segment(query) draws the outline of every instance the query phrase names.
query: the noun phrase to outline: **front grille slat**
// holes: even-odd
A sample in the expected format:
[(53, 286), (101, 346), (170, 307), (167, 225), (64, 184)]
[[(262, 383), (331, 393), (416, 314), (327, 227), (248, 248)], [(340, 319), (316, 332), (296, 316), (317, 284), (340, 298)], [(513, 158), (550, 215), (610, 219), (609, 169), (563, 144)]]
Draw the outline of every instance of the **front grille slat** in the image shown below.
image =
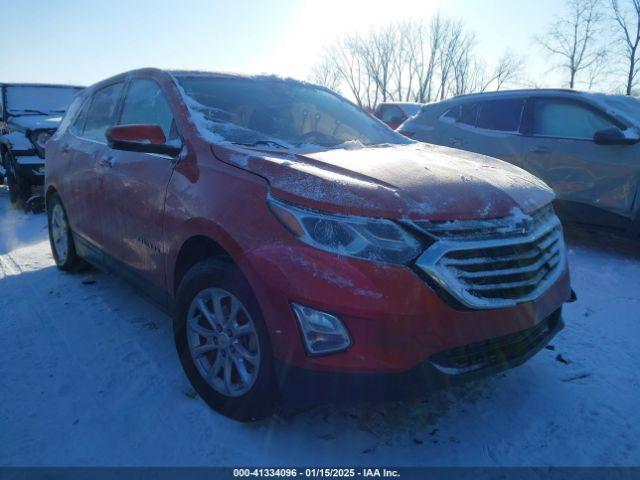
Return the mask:
[[(459, 276), (464, 279), (485, 278), (483, 277), (506, 276), (512, 274), (519, 274), (523, 273), (536, 272), (558, 254), (557, 250), (553, 250), (546, 253), (538, 260), (534, 263), (523, 267), (518, 266), (505, 269), (499, 268), (492, 270), (486, 270), (470, 272), (460, 271)], [(539, 255), (536, 251), (536, 256), (540, 256)]]
[[(516, 219), (504, 218), (484, 221), (487, 233), (453, 225), (452, 230), (443, 235), (444, 225), (439, 225), (435, 231), (424, 230), (435, 236), (441, 235), (442, 243), (437, 243), (426, 251), (415, 263), (466, 305), (476, 308), (492, 308), (511, 305), (537, 298), (552, 283), (560, 276), (564, 263), (564, 245), (561, 224), (549, 206), (529, 216), (519, 213)], [(473, 225), (477, 227), (481, 222), (474, 221)], [(495, 221), (500, 228), (491, 225)], [(495, 233), (502, 229), (501, 236)]]
[(509, 282), (489, 284), (483, 284), (473, 285), (472, 288), (474, 291), (479, 292), (493, 290), (516, 289), (520, 287), (534, 286), (538, 284), (544, 277), (547, 273), (546, 269), (541, 271), (531, 278), (525, 281)]

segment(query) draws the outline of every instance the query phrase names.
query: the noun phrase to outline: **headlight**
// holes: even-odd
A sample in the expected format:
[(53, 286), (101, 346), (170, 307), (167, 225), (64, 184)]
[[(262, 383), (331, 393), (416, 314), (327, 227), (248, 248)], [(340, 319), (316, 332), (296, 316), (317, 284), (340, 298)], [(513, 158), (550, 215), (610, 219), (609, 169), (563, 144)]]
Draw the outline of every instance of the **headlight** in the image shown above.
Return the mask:
[(47, 141), (51, 138), (52, 134), (48, 131), (40, 130), (41, 131), (36, 131), (32, 133), (30, 137), (32, 142), (35, 146), (38, 151), (41, 155), (44, 155), (45, 148)]
[(276, 217), (296, 236), (302, 241), (319, 249), (342, 255), (387, 263), (404, 264), (416, 257), (421, 252), (421, 245), (415, 238), (398, 225), (390, 220), (351, 216), (333, 215), (308, 210), (278, 201), (270, 199), (269, 204)]

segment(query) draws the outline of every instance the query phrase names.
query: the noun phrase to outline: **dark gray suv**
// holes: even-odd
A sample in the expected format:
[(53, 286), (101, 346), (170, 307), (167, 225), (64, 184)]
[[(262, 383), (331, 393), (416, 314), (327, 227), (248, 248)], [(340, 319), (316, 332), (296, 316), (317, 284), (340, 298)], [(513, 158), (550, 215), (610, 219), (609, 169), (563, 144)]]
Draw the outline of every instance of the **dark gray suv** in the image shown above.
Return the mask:
[(416, 140), (443, 145), (479, 153), (505, 160), (533, 173), (552, 187), (557, 195), (557, 211), (564, 217), (574, 221), (640, 231), (640, 101), (632, 97), (578, 92), (571, 90), (519, 90), (468, 95), (436, 103), (425, 105), (418, 114), (401, 125), (398, 131)]

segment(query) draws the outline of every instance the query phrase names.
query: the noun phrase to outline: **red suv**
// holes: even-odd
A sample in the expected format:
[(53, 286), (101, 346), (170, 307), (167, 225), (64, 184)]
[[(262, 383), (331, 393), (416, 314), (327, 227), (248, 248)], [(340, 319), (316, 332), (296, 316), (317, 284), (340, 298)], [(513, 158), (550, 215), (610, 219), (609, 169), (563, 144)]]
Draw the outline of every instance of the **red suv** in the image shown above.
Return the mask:
[(412, 394), (519, 365), (540, 349), (562, 328), (561, 306), (572, 298), (561, 226), (550, 205), (554, 194), (542, 182), (517, 167), (490, 158), (443, 147), (414, 143), (325, 88), (281, 78), (145, 69), (122, 74), (99, 83), (78, 94), (46, 149), (46, 196), (51, 246), (58, 267), (74, 271), (84, 260), (124, 277), (172, 313), (178, 355), (194, 388), (214, 408), (231, 417), (246, 420), (268, 415), (279, 402)]

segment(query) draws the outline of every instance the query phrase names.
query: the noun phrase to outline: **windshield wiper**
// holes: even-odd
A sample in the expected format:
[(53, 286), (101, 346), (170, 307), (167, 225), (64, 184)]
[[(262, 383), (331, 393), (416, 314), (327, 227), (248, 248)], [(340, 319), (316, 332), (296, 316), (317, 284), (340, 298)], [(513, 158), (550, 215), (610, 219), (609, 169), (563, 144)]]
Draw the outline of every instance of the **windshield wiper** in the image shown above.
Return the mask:
[(252, 147), (262, 145), (271, 146), (282, 149), (288, 150), (290, 148), (285, 146), (274, 141), (268, 140), (257, 140), (257, 141), (249, 143), (237, 142), (232, 142), (232, 143), (240, 145)]

